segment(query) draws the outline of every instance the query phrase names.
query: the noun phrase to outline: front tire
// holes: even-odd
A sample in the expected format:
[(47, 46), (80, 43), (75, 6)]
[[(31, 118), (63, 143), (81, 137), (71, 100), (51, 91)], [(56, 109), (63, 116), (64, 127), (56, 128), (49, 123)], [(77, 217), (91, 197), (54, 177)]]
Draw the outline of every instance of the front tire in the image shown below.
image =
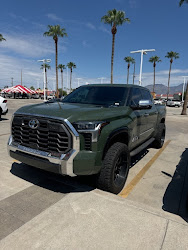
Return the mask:
[(117, 194), (122, 190), (124, 186), (129, 172), (130, 162), (130, 155), (129, 151), (127, 147), (124, 143), (117, 142), (112, 145), (108, 150), (104, 158), (102, 168), (98, 176), (97, 183), (98, 188), (102, 189), (103, 190), (108, 191), (112, 193)]

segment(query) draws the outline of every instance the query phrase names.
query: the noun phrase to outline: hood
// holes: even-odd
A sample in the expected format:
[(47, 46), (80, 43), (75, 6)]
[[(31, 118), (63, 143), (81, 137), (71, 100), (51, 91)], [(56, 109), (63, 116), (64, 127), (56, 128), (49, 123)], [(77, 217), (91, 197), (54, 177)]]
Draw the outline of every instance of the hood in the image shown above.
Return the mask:
[(67, 103), (57, 102), (51, 103), (46, 102), (46, 103), (24, 106), (17, 110), (15, 114), (18, 113), (30, 114), (35, 115), (35, 114), (43, 116), (43, 115), (48, 116), (58, 117), (61, 118), (68, 119), (71, 123), (79, 121), (104, 121), (108, 120), (108, 121), (123, 117), (123, 116), (128, 115), (131, 111), (129, 107), (110, 107), (106, 108), (104, 107), (87, 104), (79, 104)]

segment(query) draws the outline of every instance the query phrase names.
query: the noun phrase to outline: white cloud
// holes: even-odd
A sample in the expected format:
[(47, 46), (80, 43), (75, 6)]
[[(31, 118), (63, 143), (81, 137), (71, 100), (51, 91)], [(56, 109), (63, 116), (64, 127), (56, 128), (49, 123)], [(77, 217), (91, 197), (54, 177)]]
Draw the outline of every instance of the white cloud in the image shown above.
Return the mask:
[(29, 21), (25, 18), (21, 16), (17, 15), (16, 15), (13, 13), (9, 13), (9, 15), (11, 18), (18, 19), (24, 22), (25, 22)]
[[(6, 85), (10, 86), (11, 84), (11, 80), (12, 76), (14, 79), (13, 81), (14, 85), (19, 84), (20, 84), (21, 78), (21, 69), (22, 71), (22, 79), (23, 85), (25, 85), (28, 87), (32, 86), (37, 87), (43, 88), (43, 71), (40, 69), (41, 63), (38, 62), (34, 60), (18, 59), (11, 56), (0, 54), (0, 86), (1, 90)], [(55, 69), (52, 64), (51, 66), (51, 70), (47, 71), (49, 86), (50, 89), (55, 89), (56, 80), (55, 73)], [(66, 70), (64, 73), (64, 79), (66, 79)], [(60, 75), (59, 77), (59, 85), (60, 83)]]
[(89, 22), (87, 24), (86, 22), (86, 27), (87, 27), (93, 30), (96, 30), (96, 27), (92, 24)]
[[(170, 85), (178, 85), (182, 83), (183, 82), (183, 78), (182, 75), (187, 74), (188, 74), (188, 69), (180, 70), (182, 69), (173, 69), (171, 72)], [(156, 72), (156, 84), (163, 84), (167, 86), (168, 82), (168, 78), (169, 72), (168, 70), (163, 70), (165, 71), (160, 71)], [(151, 84), (153, 84), (153, 72), (142, 73), (142, 82), (144, 86)], [(139, 77), (137, 74), (136, 81), (138, 81)]]
[[(111, 34), (110, 29), (108, 29), (101, 25), (99, 28), (99, 30), (100, 30), (108, 34)], [(109, 27), (110, 27), (110, 26), (109, 25)]]
[(60, 18), (56, 15), (52, 13), (48, 13), (46, 16), (50, 19), (54, 21), (62, 22), (63, 20), (64, 19)]
[[(24, 34), (26, 35), (20, 34), (13, 34), (9, 35), (4, 33), (4, 37), (6, 37), (6, 42), (2, 42), (0, 45), (4, 52), (10, 52), (10, 51), (15, 53), (21, 55), (28, 57), (37, 58), (47, 56), (55, 53), (53, 40), (47, 37), (43, 37), (42, 35), (34, 34)], [(64, 51), (67, 49), (63, 46), (59, 46), (59, 49)]]

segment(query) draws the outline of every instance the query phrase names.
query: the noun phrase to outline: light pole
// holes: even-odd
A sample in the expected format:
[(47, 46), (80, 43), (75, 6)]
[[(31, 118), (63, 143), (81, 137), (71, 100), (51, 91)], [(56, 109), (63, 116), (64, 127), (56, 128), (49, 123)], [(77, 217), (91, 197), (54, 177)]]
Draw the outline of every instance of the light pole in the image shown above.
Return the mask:
[(182, 76), (184, 79), (184, 81), (182, 93), (182, 102), (183, 104), (183, 99), (185, 87), (186, 82), (185, 81), (186, 77), (188, 77), (188, 76)]
[(103, 84), (103, 80), (107, 78), (104, 77), (99, 77), (101, 78), (97, 78), (101, 80), (101, 84)]
[(143, 54), (145, 54), (146, 56), (147, 52), (151, 52), (156, 50), (154, 49), (141, 49), (143, 50), (133, 51), (129, 52), (132, 53), (141, 53), (141, 57), (140, 70), (139, 84), (141, 87), (142, 83), (141, 81), (142, 77), (142, 73), (143, 59)]
[(78, 88), (80, 85), (79, 80), (83, 79), (81, 78), (76, 78), (78, 81)]
[(44, 80), (44, 101), (46, 101), (46, 80), (45, 69), (45, 65), (44, 64), (46, 63), (50, 63), (51, 61), (51, 59), (40, 59), (42, 60), (38, 60), (38, 62), (43, 62), (43, 68)]

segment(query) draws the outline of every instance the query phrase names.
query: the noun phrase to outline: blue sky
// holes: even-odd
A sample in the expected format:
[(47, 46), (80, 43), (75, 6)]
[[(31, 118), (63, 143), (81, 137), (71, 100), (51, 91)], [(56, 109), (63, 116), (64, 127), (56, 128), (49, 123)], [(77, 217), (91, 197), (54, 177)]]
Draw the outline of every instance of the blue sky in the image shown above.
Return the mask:
[[(156, 52), (149, 53), (144, 57), (142, 85), (153, 84), (153, 69), (152, 64), (148, 62), (150, 56), (158, 55), (163, 61), (157, 65), (156, 83), (167, 85), (169, 65), (169, 61), (165, 56), (167, 52), (172, 50), (180, 53), (180, 58), (174, 61), (172, 68), (171, 85), (176, 85), (182, 83), (182, 75), (188, 75), (188, 35), (187, 31), (188, 15), (188, 4), (184, 4), (181, 8), (178, 6), (179, 0), (160, 0), (156, 1), (148, 0), (97, 0), (93, 1), (89, 0), (70, 1), (58, 0), (49, 1), (37, 0), (28, 1), (20, 0), (7, 0), (1, 5), (0, 26), (0, 32), (6, 38), (6, 42), (0, 42), (0, 88), (11, 83), (11, 77), (14, 77), (14, 84), (20, 84), (21, 68), (23, 72), (23, 84), (29, 87), (32, 85), (42, 87), (43, 76), (37, 59), (52, 58), (51, 68), (48, 72), (49, 88), (55, 88), (55, 48), (53, 39), (48, 37), (43, 37), (43, 33), (47, 30), (47, 24), (54, 25), (58, 24), (66, 30), (68, 37), (59, 39), (59, 54), (58, 63), (66, 64), (71, 61), (76, 63), (77, 67), (73, 72), (73, 88), (78, 85), (78, 77), (80, 84), (102, 82), (99, 78), (104, 77), (103, 82), (110, 82), (110, 70), (112, 38), (110, 25), (103, 24), (100, 20), (102, 16), (106, 14), (108, 10), (115, 9), (125, 11), (127, 17), (131, 20), (131, 24), (125, 24), (119, 27), (116, 35), (114, 65), (114, 82), (119, 83), (126, 83), (127, 70), (127, 66), (123, 59), (126, 56), (131, 56), (130, 51), (141, 49), (156, 49)], [(138, 80), (140, 61), (140, 54), (135, 54), (134, 57), (136, 61), (136, 84)], [(64, 71), (64, 80), (66, 86), (67, 84), (67, 70)], [(130, 84), (132, 81), (133, 66), (130, 69)], [(59, 75), (59, 85), (60, 83), (60, 73)]]

